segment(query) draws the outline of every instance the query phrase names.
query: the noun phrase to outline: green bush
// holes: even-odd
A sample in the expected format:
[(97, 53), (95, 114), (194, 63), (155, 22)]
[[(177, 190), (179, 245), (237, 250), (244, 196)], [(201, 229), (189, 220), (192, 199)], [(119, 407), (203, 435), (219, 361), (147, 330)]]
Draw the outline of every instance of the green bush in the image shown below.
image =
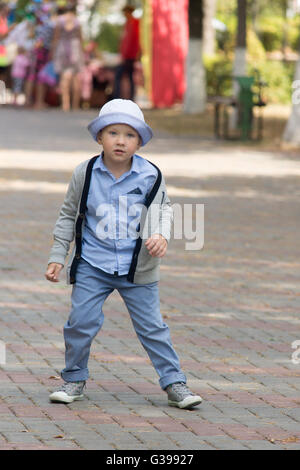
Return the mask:
[(294, 64), (277, 61), (268, 60), (249, 64), (247, 73), (254, 76), (257, 70), (261, 79), (267, 83), (267, 85), (264, 89), (263, 94), (268, 103), (277, 103), (286, 104), (290, 103), (291, 99), (292, 87), (291, 87), (294, 75)]
[(247, 55), (250, 61), (252, 62), (260, 61), (264, 61), (266, 58), (266, 52), (263, 45), (258, 37), (254, 31), (250, 29), (248, 29), (247, 34)]
[(287, 33), (287, 38), (288, 44), (293, 50), (297, 51), (299, 50), (300, 30), (300, 17), (298, 16), (297, 16), (294, 21), (290, 24), (289, 25)]
[(226, 96), (230, 96), (232, 93), (232, 62), (225, 56), (220, 54), (210, 57), (204, 57), (204, 64), (206, 71), (207, 90), (207, 94), (211, 96), (217, 95)]
[(225, 19), (222, 15), (219, 15), (218, 18), (221, 21), (226, 25), (227, 29), (224, 31), (216, 31), (216, 37), (218, 49), (226, 54), (227, 54), (233, 51), (235, 46), (236, 40), (236, 36), (237, 20), (235, 16), (232, 16)]
[(269, 52), (283, 49), (282, 48), (284, 35), (284, 29), (286, 32), (286, 38), (287, 46), (293, 50), (297, 51), (299, 46), (299, 39), (300, 19), (298, 15), (293, 18), (289, 19), (280, 18), (275, 16), (268, 18), (263, 18), (260, 22), (258, 29), (258, 34), (261, 41), (266, 51)]
[(117, 53), (119, 50), (119, 43), (122, 30), (122, 26), (118, 25), (112, 24), (106, 22), (102, 24), (100, 32), (96, 39), (97, 44), (98, 43), (100, 50), (109, 52), (113, 53)]
[(263, 45), (265, 50), (269, 52), (276, 50), (280, 50), (282, 46), (283, 34), (283, 18), (273, 16), (269, 18), (263, 18), (260, 23), (258, 27), (258, 34), (261, 41)]

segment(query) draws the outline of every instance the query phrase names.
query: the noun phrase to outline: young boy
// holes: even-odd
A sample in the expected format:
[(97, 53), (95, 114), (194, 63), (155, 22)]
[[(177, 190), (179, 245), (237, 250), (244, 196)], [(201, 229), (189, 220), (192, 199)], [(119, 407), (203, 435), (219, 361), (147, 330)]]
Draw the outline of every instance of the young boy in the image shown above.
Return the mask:
[(189, 408), (202, 402), (201, 398), (190, 391), (186, 385), (186, 378), (180, 368), (178, 357), (172, 346), (168, 326), (164, 323), (160, 312), (158, 287), (160, 258), (165, 255), (171, 230), (172, 211), (161, 172), (155, 165), (135, 154), (137, 150), (152, 138), (152, 130), (145, 122), (142, 110), (131, 100), (114, 99), (102, 107), (98, 117), (89, 124), (88, 128), (92, 136), (103, 148), (102, 154), (80, 164), (74, 172), (54, 230), (54, 242), (50, 255), (46, 277), (49, 281), (57, 282), (71, 243), (75, 237), (74, 247), (67, 269), (68, 283), (73, 284), (71, 313), (64, 327), (65, 351), (65, 367), (60, 374), (66, 383), (50, 395), (50, 400), (67, 403), (83, 398), (83, 390), (89, 375), (88, 360), (92, 341), (102, 326), (104, 317), (101, 307), (112, 290), (117, 289), (125, 302), (137, 335), (160, 377), (159, 381), (161, 388), (167, 392), (169, 405), (181, 408)]

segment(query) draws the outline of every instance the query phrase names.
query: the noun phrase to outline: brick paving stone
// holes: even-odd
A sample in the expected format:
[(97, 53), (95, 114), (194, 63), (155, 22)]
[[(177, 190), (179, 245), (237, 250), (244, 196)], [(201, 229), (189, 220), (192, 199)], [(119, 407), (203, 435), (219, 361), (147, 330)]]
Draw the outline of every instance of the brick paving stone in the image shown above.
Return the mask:
[(221, 429), (228, 435), (235, 439), (240, 440), (256, 440), (260, 438), (260, 436), (257, 430), (241, 424), (220, 424)]
[(250, 440), (245, 441), (241, 440), (239, 443), (250, 450), (272, 450), (270, 451), (277, 450), (282, 450), (281, 446), (277, 446), (276, 443), (274, 443), (264, 440), (254, 440), (248, 441)]
[(273, 395), (263, 395), (261, 396), (262, 400), (268, 403), (277, 408), (299, 408), (300, 404), (300, 397), (288, 397), (280, 396), (279, 394)]
[(112, 418), (109, 414), (105, 413), (102, 412), (97, 409), (93, 410), (84, 410), (77, 412), (78, 416), (88, 424), (101, 423), (112, 423), (114, 422)]
[(203, 251), (186, 251), (185, 240), (172, 239), (161, 267), (161, 304), (164, 320), (170, 327), (172, 338), (192, 390), (204, 397), (202, 405), (190, 411), (168, 407), (166, 394), (160, 389), (157, 376), (135, 334), (128, 314), (118, 293), (111, 294), (104, 308), (105, 320), (103, 328), (94, 341), (90, 361), (91, 380), (87, 383), (86, 400), (68, 405), (50, 404), (48, 394), (62, 382), (58, 379), (64, 360), (63, 326), (69, 315), (71, 288), (62, 281), (55, 285), (45, 282), (44, 273), (52, 240), (52, 230), (72, 171), (77, 164), (98, 152), (98, 146), (87, 136), (85, 126), (94, 116), (94, 110), (67, 114), (54, 109), (38, 112), (0, 107), (0, 184), (1, 198), (0, 255), (1, 259), (0, 332), (6, 347), (6, 364), (0, 366), (0, 450), (25, 449), (77, 450), (92, 449), (156, 449), (160, 450), (209, 449), (299, 449), (299, 425), (300, 367), (292, 363), (293, 341), (300, 340), (298, 281), (299, 274), (298, 214), (300, 162), (298, 157), (282, 153), (259, 152), (252, 148), (188, 137), (174, 137), (158, 131), (157, 136), (141, 153), (160, 166), (165, 176), (172, 203), (205, 203), (205, 243)]
[(72, 441), (61, 439), (63, 438), (56, 438), (52, 439), (46, 439), (43, 441), (44, 449), (51, 450), (73, 450), (71, 451), (78, 450), (82, 450), (82, 448), (76, 443)]
[(23, 443), (27, 448), (27, 445), (33, 445), (38, 446), (42, 445), (41, 441), (34, 436), (30, 433), (23, 431), (25, 432), (4, 432), (3, 434), (9, 443)]
[(295, 422), (300, 423), (300, 420), (299, 409), (288, 409), (283, 411), (283, 415), (285, 415), (293, 419)]
[(270, 427), (264, 426), (266, 427), (257, 427), (257, 432), (262, 435), (269, 439), (272, 439), (276, 441), (283, 441), (291, 439), (295, 439), (295, 440), (300, 442), (300, 430), (290, 432), (278, 427), (279, 426), (268, 426)]
[(202, 437), (196, 436), (188, 432), (168, 432), (167, 435), (178, 447), (179, 448), (183, 449), (196, 450), (213, 450), (213, 447), (207, 443), (205, 441)]
[(51, 419), (57, 421), (55, 422), (66, 421), (71, 421), (78, 420), (80, 419), (76, 412), (73, 411), (68, 407), (63, 404), (54, 404), (51, 406), (49, 406), (42, 409), (43, 412)]
[(33, 405), (21, 405), (15, 404), (10, 407), (13, 412), (16, 416), (17, 417), (26, 417), (37, 418), (41, 418), (45, 416), (43, 412), (35, 406)]
[(227, 437), (217, 436), (213, 437), (207, 437), (205, 440), (207, 444), (212, 446), (214, 449), (219, 450), (246, 450), (248, 449), (247, 445), (244, 440), (243, 444), (241, 441)]
[(41, 443), (33, 444), (21, 442), (16, 442), (10, 446), (8, 445), (0, 449), (2, 450), (6, 450), (4, 449), (11, 450), (9, 449), (18, 450), (33, 450), (31, 451), (37, 450), (41, 451), (42, 450), (59, 450), (52, 447), (52, 448), (49, 446)]
[(178, 450), (180, 449), (172, 437), (169, 436), (169, 433), (164, 433), (158, 430), (154, 431), (139, 431), (138, 433), (133, 431), (134, 434), (138, 437), (140, 441), (144, 443), (144, 449), (149, 450)]
[[(139, 429), (144, 428), (151, 430), (153, 430), (153, 428), (151, 424), (145, 419), (139, 416), (137, 416), (130, 414), (132, 415), (124, 415), (116, 416), (115, 419), (123, 428), (135, 428)], [(155, 422), (157, 421), (156, 419)]]
[(150, 418), (148, 419), (155, 428), (162, 432), (182, 432), (186, 431), (186, 427), (182, 423), (177, 420), (172, 419), (166, 416), (164, 417), (157, 417), (154, 419)]
[(89, 434), (83, 434), (81, 433), (80, 435), (76, 436), (75, 441), (76, 439), (76, 445), (80, 448), (78, 449), (87, 450), (113, 450), (117, 449), (113, 445), (109, 444), (106, 440), (99, 438), (99, 436), (96, 437)]
[(185, 420), (185, 424), (188, 428), (190, 430), (198, 436), (200, 436), (203, 438), (207, 436), (224, 436), (224, 432), (220, 427), (220, 426), (216, 424), (212, 424), (208, 423), (205, 421), (200, 422), (195, 420), (191, 421), (192, 420)]
[(9, 432), (26, 432), (26, 428), (21, 421), (13, 417), (15, 416), (14, 415), (10, 416), (2, 417), (0, 423), (0, 433)]

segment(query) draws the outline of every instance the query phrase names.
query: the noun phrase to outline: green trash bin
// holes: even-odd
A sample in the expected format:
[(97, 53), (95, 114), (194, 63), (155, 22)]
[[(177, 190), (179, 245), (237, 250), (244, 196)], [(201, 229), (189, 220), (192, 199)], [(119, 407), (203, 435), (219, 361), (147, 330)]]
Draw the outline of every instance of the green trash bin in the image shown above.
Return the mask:
[(241, 131), (241, 136), (242, 140), (246, 140), (251, 138), (252, 127), (253, 115), (253, 108), (254, 104), (253, 99), (254, 94), (252, 90), (252, 87), (254, 83), (254, 77), (242, 76), (237, 76), (233, 78), (238, 82), (239, 86), (238, 105), (239, 109), (239, 113), (238, 126)]

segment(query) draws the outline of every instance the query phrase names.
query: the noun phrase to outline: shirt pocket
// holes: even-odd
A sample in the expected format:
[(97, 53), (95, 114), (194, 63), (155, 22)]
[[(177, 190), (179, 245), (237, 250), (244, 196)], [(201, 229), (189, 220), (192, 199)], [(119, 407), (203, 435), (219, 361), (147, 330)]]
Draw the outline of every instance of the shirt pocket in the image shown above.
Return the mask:
[(144, 205), (145, 203), (145, 195), (141, 193), (128, 191), (127, 193), (121, 195), (122, 204), (127, 205), (127, 206), (128, 211), (130, 207), (136, 205)]

